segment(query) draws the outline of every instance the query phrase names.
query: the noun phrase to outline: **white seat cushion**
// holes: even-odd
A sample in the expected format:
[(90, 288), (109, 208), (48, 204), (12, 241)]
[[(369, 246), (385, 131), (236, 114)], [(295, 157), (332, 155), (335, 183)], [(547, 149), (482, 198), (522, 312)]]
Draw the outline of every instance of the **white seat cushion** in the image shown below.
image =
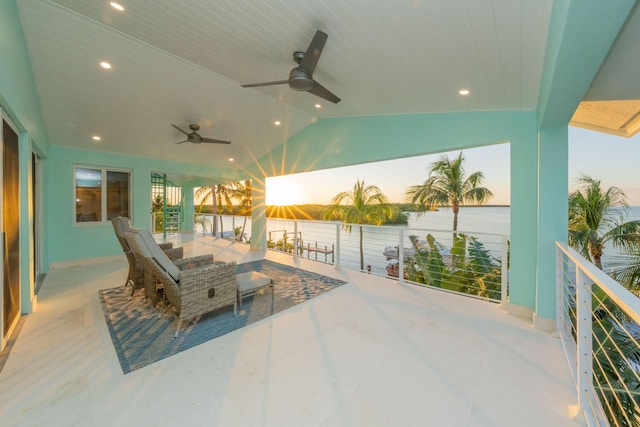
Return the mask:
[(252, 272), (241, 273), (236, 275), (236, 281), (238, 290), (241, 294), (245, 294), (271, 284), (271, 279), (264, 274), (259, 272), (251, 271)]
[(150, 254), (165, 271), (178, 283), (180, 279), (180, 270), (166, 255), (160, 248), (155, 240), (149, 231), (145, 229), (131, 229), (131, 232), (136, 233), (142, 240)]

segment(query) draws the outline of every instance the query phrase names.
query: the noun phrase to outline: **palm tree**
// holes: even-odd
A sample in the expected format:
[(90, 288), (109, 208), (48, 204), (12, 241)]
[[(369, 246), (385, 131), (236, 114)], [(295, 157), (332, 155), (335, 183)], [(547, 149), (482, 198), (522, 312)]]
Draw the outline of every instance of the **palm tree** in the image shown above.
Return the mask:
[[(392, 209), (389, 205), (386, 197), (377, 186), (373, 185), (366, 186), (364, 181), (358, 180), (350, 191), (342, 192), (333, 197), (332, 204), (324, 214), (324, 219), (340, 219), (346, 224), (371, 224), (380, 225), (385, 223), (392, 213)], [(363, 231), (362, 226), (359, 226), (360, 258), (360, 269), (364, 271), (363, 238)], [(350, 231), (352, 226), (346, 226)]]
[(423, 184), (411, 186), (405, 193), (411, 204), (415, 205), (419, 215), (436, 207), (451, 207), (454, 215), (453, 222), (453, 242), (456, 241), (459, 208), (463, 204), (481, 204), (494, 195), (490, 190), (481, 186), (484, 176), (482, 172), (475, 172), (466, 177), (463, 165), (464, 157), (461, 151), (456, 159), (450, 160), (446, 154), (442, 156), (440, 160), (433, 163), (428, 177)]
[[(210, 196), (212, 199), (213, 211), (214, 219), (212, 232), (215, 237), (217, 234), (217, 224), (215, 217), (218, 213), (218, 207), (222, 208), (224, 201), (229, 210), (232, 204), (233, 192), (233, 185), (229, 184), (220, 184), (216, 185), (213, 185), (209, 187), (201, 187), (195, 192), (196, 197), (201, 197), (200, 208)], [(221, 233), (223, 233), (222, 226), (222, 219), (220, 220), (221, 226)]]
[(235, 183), (233, 194), (233, 197), (239, 200), (239, 208), (242, 215), (244, 215), (244, 220), (239, 240), (242, 240), (245, 234), (246, 222), (247, 220), (246, 215), (251, 215), (252, 203), (252, 192), (251, 179), (244, 180), (244, 184), (240, 182)]
[(584, 174), (578, 181), (582, 188), (572, 192), (569, 196), (569, 245), (578, 251), (586, 258), (590, 258), (596, 267), (602, 270), (602, 257), (606, 244), (610, 243), (613, 247), (629, 251), (637, 247), (640, 242), (640, 221), (632, 221), (624, 222), (624, 214), (628, 206), (624, 192), (619, 187), (611, 186), (605, 192), (601, 187), (601, 181), (594, 179)]

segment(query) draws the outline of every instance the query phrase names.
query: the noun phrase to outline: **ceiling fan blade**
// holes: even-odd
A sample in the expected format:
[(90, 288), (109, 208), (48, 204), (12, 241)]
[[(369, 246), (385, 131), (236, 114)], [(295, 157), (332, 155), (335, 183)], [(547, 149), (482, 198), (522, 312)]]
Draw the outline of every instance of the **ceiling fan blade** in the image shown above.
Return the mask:
[(189, 133), (188, 133), (177, 126), (173, 124), (170, 125), (172, 126), (178, 130), (186, 135), (189, 135)]
[(311, 77), (315, 69), (321, 53), (323, 49), (328, 36), (327, 34), (323, 32), (318, 30), (314, 36), (304, 56), (298, 67), (303, 70)]
[(290, 82), (287, 80), (283, 80), (279, 81), (276, 81), (260, 83), (241, 85), (241, 87), (245, 88), (258, 87), (276, 85), (284, 84), (288, 84)]
[(200, 142), (209, 143), (229, 144), (232, 142), (228, 141), (215, 139), (202, 137)]
[(181, 144), (186, 142), (190, 142), (187, 140), (183, 140), (185, 141), (176, 142), (176, 144)]
[(308, 92), (327, 100), (336, 104), (342, 100), (327, 89), (321, 85), (321, 84), (314, 80), (312, 88), (308, 90)]

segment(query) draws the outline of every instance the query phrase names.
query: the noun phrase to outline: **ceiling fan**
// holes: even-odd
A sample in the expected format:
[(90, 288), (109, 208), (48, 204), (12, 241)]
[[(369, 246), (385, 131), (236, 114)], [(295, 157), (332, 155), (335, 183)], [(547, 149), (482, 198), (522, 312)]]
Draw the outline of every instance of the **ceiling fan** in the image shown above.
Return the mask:
[(193, 132), (187, 132), (176, 125), (172, 124), (172, 126), (187, 136), (187, 140), (177, 142), (176, 144), (181, 144), (187, 142), (199, 144), (200, 143), (210, 143), (227, 144), (231, 144), (231, 142), (217, 139), (207, 138), (201, 136), (196, 132), (201, 128), (196, 124), (190, 124), (189, 129)]
[(311, 77), (312, 76), (328, 36), (326, 33), (318, 30), (309, 45), (306, 52), (296, 51), (293, 54), (293, 60), (300, 65), (291, 70), (289, 76), (288, 80), (276, 81), (242, 85), (243, 88), (288, 84), (291, 88), (298, 91), (306, 91), (334, 103), (338, 103), (342, 100)]

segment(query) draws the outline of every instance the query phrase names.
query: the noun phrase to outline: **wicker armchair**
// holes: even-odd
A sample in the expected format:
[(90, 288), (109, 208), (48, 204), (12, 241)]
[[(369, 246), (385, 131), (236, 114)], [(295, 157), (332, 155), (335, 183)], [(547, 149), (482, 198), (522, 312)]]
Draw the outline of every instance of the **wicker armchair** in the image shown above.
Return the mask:
[(177, 337), (183, 321), (190, 320), (223, 307), (233, 305), (235, 315), (237, 308), (236, 263), (213, 263), (213, 255), (205, 256), (209, 265), (201, 265), (204, 257), (198, 257), (176, 262), (171, 261), (157, 249), (147, 243), (143, 237), (145, 230), (125, 232), (125, 238), (135, 255), (142, 260), (145, 268), (145, 281), (147, 285), (155, 287), (156, 279), (163, 285), (165, 311), (171, 308), (178, 321), (175, 337)]
[[(142, 262), (136, 258), (135, 254), (131, 250), (125, 238), (124, 233), (131, 230), (130, 224), (128, 218), (124, 217), (114, 217), (111, 220), (116, 236), (127, 258), (129, 265), (129, 272), (124, 286), (131, 285), (132, 289), (131, 296), (137, 290), (144, 287), (144, 271)], [(173, 243), (162, 243), (158, 245), (170, 259), (178, 260), (183, 258), (183, 247), (173, 248)]]

